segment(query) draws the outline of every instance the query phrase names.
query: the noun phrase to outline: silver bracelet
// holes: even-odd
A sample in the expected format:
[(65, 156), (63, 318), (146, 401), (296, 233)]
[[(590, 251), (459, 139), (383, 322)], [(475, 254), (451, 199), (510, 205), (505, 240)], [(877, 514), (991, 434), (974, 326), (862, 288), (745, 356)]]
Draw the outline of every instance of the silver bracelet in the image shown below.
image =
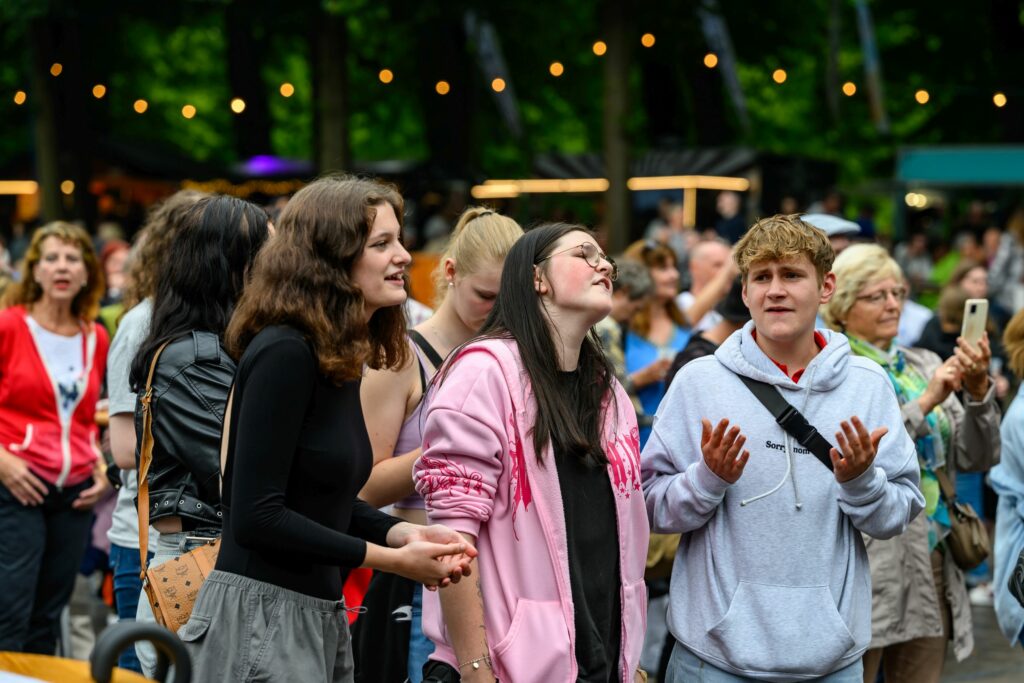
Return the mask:
[(466, 662), (459, 665), (459, 671), (468, 666), (471, 666), (473, 670), (480, 670), (480, 662), (485, 662), (488, 668), (492, 668), (489, 653), (477, 658)]

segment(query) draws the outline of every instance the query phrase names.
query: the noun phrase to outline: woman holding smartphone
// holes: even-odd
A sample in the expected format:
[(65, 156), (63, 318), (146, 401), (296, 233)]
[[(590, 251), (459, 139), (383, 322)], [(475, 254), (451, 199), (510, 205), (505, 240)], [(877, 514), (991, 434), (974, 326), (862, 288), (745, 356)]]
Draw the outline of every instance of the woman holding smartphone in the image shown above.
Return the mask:
[[(960, 338), (953, 356), (944, 362), (931, 351), (894, 345), (906, 290), (901, 269), (882, 247), (862, 243), (845, 249), (835, 260), (836, 292), (822, 313), (830, 327), (847, 335), (853, 352), (878, 362), (894, 386), (906, 427), (917, 447), (927, 514), (916, 516), (904, 534), (885, 541), (864, 536), (872, 571), (873, 609), (873, 639), (864, 659), (865, 683), (873, 683), (880, 668), (887, 680), (939, 681), (949, 640), (953, 640), (953, 652), (959, 661), (967, 657), (973, 649), (971, 614), (962, 571), (955, 565), (944, 541), (950, 530), (950, 512), (940, 491), (939, 478), (943, 473), (954, 483), (956, 471), (985, 471), (998, 462), (1000, 449), (999, 418), (993, 383), (988, 375), (990, 348), (987, 335), (982, 335), (976, 346)], [(955, 392), (963, 389), (966, 402), (961, 403)]]

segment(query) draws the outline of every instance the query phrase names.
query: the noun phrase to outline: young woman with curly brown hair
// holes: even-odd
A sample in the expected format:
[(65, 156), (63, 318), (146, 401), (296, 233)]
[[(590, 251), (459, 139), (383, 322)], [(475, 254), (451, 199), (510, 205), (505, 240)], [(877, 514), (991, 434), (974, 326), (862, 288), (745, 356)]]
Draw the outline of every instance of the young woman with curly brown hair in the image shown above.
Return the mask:
[(359, 400), (362, 368), (397, 368), (409, 354), (401, 305), (405, 300), (404, 273), (410, 259), (400, 240), (403, 202), (394, 189), (376, 182), (350, 178), (322, 178), (298, 192), (281, 213), (275, 235), (258, 257), (226, 335), (228, 350), (239, 360), (234, 382), (222, 500), (225, 524), (216, 569), (203, 584), (189, 622), (178, 631), (192, 655), (196, 680), (261, 680), (352, 681), (351, 645), (341, 584), (350, 567), (366, 566), (399, 574), (435, 588), (460, 579), (476, 551), (450, 528), (413, 525), (381, 513), (356, 497), (372, 468), (372, 451)]

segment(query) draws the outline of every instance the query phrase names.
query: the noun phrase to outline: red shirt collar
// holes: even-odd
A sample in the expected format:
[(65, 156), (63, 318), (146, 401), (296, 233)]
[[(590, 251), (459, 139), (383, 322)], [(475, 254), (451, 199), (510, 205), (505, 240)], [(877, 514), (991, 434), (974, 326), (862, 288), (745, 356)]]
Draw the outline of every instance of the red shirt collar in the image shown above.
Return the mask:
[[(795, 383), (799, 383), (803, 375), (805, 368), (798, 369), (791, 375), (786, 364), (781, 363), (769, 357), (776, 366), (788, 377)], [(814, 334), (814, 341), (819, 350), (824, 349), (828, 342), (819, 331), (815, 329)], [(752, 336), (756, 342), (757, 336), (757, 332), (756, 328), (752, 330)]]

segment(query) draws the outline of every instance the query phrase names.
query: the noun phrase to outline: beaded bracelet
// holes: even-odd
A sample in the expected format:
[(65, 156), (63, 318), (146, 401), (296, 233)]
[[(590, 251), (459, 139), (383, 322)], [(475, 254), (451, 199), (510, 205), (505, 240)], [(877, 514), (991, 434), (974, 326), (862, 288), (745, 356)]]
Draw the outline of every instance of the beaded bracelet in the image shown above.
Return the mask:
[(492, 668), (489, 653), (476, 659), (468, 661), (459, 665), (459, 671), (468, 666), (471, 666), (473, 670), (480, 670), (480, 662), (485, 662), (488, 668)]

